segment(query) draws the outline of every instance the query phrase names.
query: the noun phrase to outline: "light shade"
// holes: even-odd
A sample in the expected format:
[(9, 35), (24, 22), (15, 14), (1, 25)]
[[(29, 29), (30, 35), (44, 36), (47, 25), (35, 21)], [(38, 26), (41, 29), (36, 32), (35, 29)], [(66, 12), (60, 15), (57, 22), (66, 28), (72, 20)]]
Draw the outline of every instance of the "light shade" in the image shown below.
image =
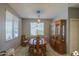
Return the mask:
[(40, 19), (38, 19), (38, 24), (40, 21)]

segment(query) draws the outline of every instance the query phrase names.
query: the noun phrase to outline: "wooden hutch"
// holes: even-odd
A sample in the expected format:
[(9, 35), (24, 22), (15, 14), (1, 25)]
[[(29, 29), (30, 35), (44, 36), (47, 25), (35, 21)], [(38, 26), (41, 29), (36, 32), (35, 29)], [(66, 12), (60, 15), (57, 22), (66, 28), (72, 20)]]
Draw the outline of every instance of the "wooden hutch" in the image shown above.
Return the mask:
[(52, 23), (52, 27), (51, 30), (52, 28), (52, 33), (51, 37), (49, 41), (52, 48), (56, 51), (61, 54), (65, 54), (66, 52), (66, 20), (62, 19), (61, 20), (57, 20)]

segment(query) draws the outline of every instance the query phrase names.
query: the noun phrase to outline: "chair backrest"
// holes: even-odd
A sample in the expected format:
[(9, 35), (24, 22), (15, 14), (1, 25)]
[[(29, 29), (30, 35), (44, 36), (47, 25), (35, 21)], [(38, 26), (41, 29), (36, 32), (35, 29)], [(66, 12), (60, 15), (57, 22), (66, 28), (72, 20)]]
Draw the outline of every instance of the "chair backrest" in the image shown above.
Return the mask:
[(41, 44), (43, 44), (44, 39), (43, 41), (41, 38), (40, 43)]
[(33, 45), (36, 45), (37, 40), (35, 39), (33, 39)]

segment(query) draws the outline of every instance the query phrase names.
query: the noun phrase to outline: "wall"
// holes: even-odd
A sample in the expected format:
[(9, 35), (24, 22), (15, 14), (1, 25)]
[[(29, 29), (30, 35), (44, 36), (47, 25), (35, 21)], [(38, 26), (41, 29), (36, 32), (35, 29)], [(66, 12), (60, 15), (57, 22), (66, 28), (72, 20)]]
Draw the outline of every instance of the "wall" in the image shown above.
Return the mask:
[(78, 42), (79, 44), (78, 40), (79, 42), (79, 35), (78, 37), (79, 33), (79, 19), (70, 19), (70, 53), (71, 53), (76, 50), (79, 51)]
[(57, 14), (54, 18), (53, 16), (54, 20), (56, 20), (64, 19), (68, 20), (68, 7), (66, 5), (63, 10), (58, 13)]
[[(30, 19), (26, 18), (28, 19), (23, 19), (22, 22), (22, 26), (23, 24), (22, 29), (22, 34), (28, 35), (27, 34), (30, 36), (30, 23), (33, 22), (37, 22), (37, 19)], [(44, 34), (48, 36), (50, 35), (49, 31), (51, 30), (49, 30), (50, 22), (53, 20), (51, 19), (42, 19), (39, 21), (44, 22)]]
[[(68, 15), (69, 15), (69, 42), (70, 42), (70, 45), (69, 45), (70, 47), (69, 48), (70, 55), (72, 51), (75, 49), (76, 50), (78, 49), (78, 52), (79, 52), (79, 46), (76, 45), (79, 45), (79, 39), (78, 38), (79, 38), (79, 36), (77, 37), (78, 34), (77, 33), (79, 33), (79, 31), (77, 31), (77, 29), (79, 29), (78, 26), (79, 26), (78, 22), (79, 23), (79, 8), (71, 7), (68, 8), (69, 11), (68, 11)], [(73, 35), (71, 34), (71, 29), (73, 29), (76, 30), (76, 32), (75, 33), (72, 31)], [(76, 36), (74, 36), (76, 39), (73, 40), (72, 37), (73, 37), (73, 35), (76, 35)], [(74, 21), (72, 22), (73, 19)], [(74, 23), (76, 23), (74, 24)], [(71, 24), (72, 23), (72, 24)], [(73, 26), (72, 25), (73, 25)], [(74, 28), (75, 28), (75, 29)], [(78, 40), (77, 40), (78, 39)], [(74, 41), (75, 40), (75, 41)], [(74, 48), (75, 47), (75, 48)]]
[[(21, 30), (21, 18), (18, 16), (20, 15), (17, 15), (15, 11), (7, 4), (0, 4), (0, 51), (6, 50), (10, 48), (16, 48), (20, 43)], [(6, 39), (5, 32), (6, 34), (5, 29), (5, 24), (6, 18), (5, 20), (6, 12), (6, 8), (8, 10), (19, 18), (20, 20), (19, 23), (19, 37), (18, 37), (13, 40), (6, 41), (6, 40), (5, 37)]]
[(79, 8), (75, 7), (70, 7), (69, 6), (68, 11), (69, 18), (79, 18)]

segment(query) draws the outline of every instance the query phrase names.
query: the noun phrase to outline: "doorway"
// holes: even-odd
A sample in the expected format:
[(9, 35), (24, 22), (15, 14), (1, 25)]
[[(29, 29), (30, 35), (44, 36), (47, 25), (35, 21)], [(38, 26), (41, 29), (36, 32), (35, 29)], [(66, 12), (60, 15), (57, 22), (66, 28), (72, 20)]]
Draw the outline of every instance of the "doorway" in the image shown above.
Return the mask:
[(70, 53), (71, 53), (76, 50), (77, 51), (79, 52), (79, 45), (78, 47), (79, 43), (79, 35), (78, 37), (79, 33), (79, 19), (70, 19)]

